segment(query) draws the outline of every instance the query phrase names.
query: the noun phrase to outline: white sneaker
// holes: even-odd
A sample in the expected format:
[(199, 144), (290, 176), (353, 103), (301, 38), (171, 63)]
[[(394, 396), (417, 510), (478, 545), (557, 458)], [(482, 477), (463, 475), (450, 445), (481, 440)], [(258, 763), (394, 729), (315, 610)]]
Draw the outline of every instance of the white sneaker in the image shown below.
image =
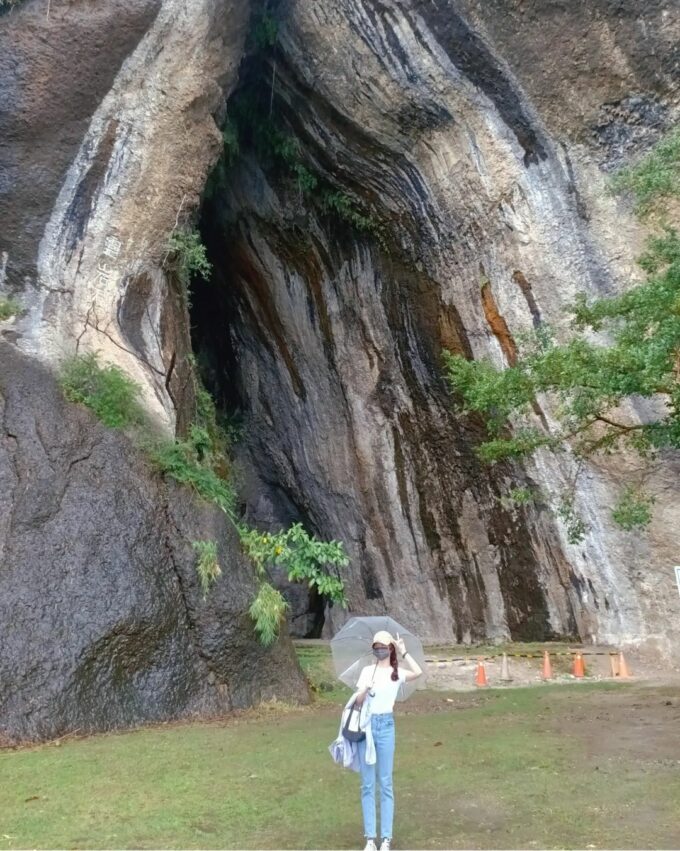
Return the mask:
[(381, 843), (379, 851), (390, 851), (390, 847), (391, 839), (384, 838)]
[(364, 849), (364, 851), (377, 851), (377, 847), (374, 840), (372, 839), (368, 839)]

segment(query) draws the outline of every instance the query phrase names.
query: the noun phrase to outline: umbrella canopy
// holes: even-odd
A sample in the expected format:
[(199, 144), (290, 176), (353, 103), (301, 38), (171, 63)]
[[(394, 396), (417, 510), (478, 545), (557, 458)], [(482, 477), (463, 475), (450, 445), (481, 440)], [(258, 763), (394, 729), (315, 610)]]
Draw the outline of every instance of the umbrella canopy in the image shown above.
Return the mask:
[[(409, 631), (391, 618), (386, 616), (352, 617), (331, 640), (331, 649), (335, 671), (340, 680), (350, 687), (355, 688), (362, 668), (376, 662), (372, 652), (372, 640), (375, 633), (381, 630), (386, 630), (396, 639), (398, 634), (404, 641), (406, 649), (425, 673), (426, 667), (423, 649), (420, 640)], [(401, 684), (397, 696), (397, 700), (404, 700), (419, 687), (424, 687), (424, 676), (416, 680)], [(403, 667), (407, 669), (407, 665), (399, 660)]]

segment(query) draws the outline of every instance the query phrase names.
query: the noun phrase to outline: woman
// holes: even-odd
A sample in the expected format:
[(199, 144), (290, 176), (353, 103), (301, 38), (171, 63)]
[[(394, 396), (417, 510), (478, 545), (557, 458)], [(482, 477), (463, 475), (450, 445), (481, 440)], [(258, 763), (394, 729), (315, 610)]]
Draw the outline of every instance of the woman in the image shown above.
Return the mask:
[[(363, 668), (357, 683), (358, 694), (355, 703), (361, 706), (366, 699), (370, 700), (370, 724), (376, 752), (376, 764), (366, 764), (366, 739), (358, 743), (361, 775), (361, 796), (366, 844), (364, 851), (376, 851), (376, 835), (375, 773), (377, 768), (380, 789), (381, 851), (389, 851), (391, 842), (394, 807), (392, 776), (395, 739), (393, 707), (401, 683), (410, 681), (422, 675), (423, 671), (406, 650), (404, 641), (397, 635), (396, 641), (389, 632), (383, 630), (376, 633), (373, 638), (372, 647), (377, 662)], [(397, 654), (410, 669), (404, 670), (399, 668)]]

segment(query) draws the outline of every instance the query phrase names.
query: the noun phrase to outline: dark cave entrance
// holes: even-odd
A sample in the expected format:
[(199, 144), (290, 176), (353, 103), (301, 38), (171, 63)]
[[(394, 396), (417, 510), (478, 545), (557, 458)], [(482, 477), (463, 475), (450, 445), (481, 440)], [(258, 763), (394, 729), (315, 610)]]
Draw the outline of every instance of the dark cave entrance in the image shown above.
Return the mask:
[[(234, 452), (244, 465), (247, 479), (242, 494), (246, 520), (262, 531), (280, 529), (299, 521), (309, 532), (325, 536), (310, 518), (315, 506), (305, 501), (305, 487), (290, 483), (272, 460), (268, 467), (269, 447), (250, 439), (262, 414), (249, 407), (268, 410), (274, 421), (279, 400), (256, 395), (244, 382), (258, 380), (258, 395), (267, 381), (259, 382), (259, 370), (266, 371), (268, 361), (285, 361), (285, 340), (277, 322), (276, 305), (267, 301), (269, 290), (265, 279), (280, 267), (295, 267), (307, 281), (311, 292), (311, 265), (305, 257), (305, 212), (296, 191), (296, 179), (314, 167), (319, 176), (317, 197), (304, 198), (312, 220), (328, 235), (333, 248), (326, 256), (328, 268), (339, 268), (353, 240), (377, 236), (360, 228), (370, 206), (361, 208), (351, 224), (340, 215), (328, 216), (317, 198), (337, 179), (340, 193), (344, 172), (335, 172), (304, 134), (304, 103), (296, 102), (297, 114), (289, 119), (290, 104), (280, 103), (272, 86), (269, 59), (251, 58), (243, 65), (239, 85), (224, 107), (225, 151), (207, 185), (199, 221), (201, 237), (214, 271), (210, 281), (193, 281), (191, 299), (192, 342), (201, 376), (223, 416), (241, 421), (243, 435)], [(440, 335), (455, 349), (470, 350), (456, 309), (450, 307), (443, 317), (435, 282), (413, 268), (412, 259), (390, 244), (387, 258), (381, 254), (382, 242), (375, 248), (377, 275), (390, 282), (383, 287), (384, 304), (400, 349), (405, 378), (415, 400), (421, 399), (423, 416), (408, 421), (410, 445), (428, 448), (422, 455), (436, 465), (437, 479), (455, 493), (461, 481), (472, 482), (483, 500), (487, 482), (470, 451), (479, 438), (480, 423), (452, 420), (432, 437), (420, 379), (409, 368), (412, 359), (425, 365), (429, 378), (428, 393), (448, 398), (437, 370)], [(511, 529), (513, 537), (502, 573), (514, 637), (547, 638), (548, 622), (543, 595), (531, 576), (524, 576), (524, 565), (533, 561), (525, 534), (495, 508), (489, 524), (498, 523), (498, 541), (504, 541), (504, 529)], [(289, 622), (292, 635), (311, 638), (321, 637), (327, 602), (314, 591), (291, 583), (280, 573), (270, 577), (289, 603)], [(458, 622), (470, 625), (473, 634), (483, 640), (486, 626), (473, 560), (462, 571), (465, 599), (477, 593), (481, 601), (478, 613), (469, 603), (464, 611), (454, 609)], [(438, 447), (442, 441), (459, 449), (459, 457), (469, 459), (461, 475), (451, 473)], [(400, 318), (404, 315), (416, 324), (416, 358)], [(447, 505), (441, 516), (454, 535), (459, 533), (455, 512)], [(278, 199), (276, 207), (258, 206), (258, 195), (273, 191)], [(431, 472), (412, 459), (423, 493)], [(236, 142), (230, 121), (237, 120), (245, 99), (249, 114), (238, 129)], [(458, 585), (450, 584), (443, 591), (454, 608), (461, 592)], [(293, 138), (301, 149), (292, 160), (287, 138)], [(385, 406), (390, 406), (389, 383), (382, 386)], [(274, 432), (271, 454), (283, 451)], [(348, 182), (345, 197), (353, 197), (355, 187)], [(272, 113), (282, 122), (278, 127), (268, 120)], [(272, 209), (286, 219), (272, 219)], [(413, 230), (412, 239), (417, 244), (420, 232)], [(466, 551), (461, 538), (459, 552)], [(364, 558), (362, 576), (368, 570)], [(288, 467), (296, 465), (291, 455)]]
[[(249, 431), (257, 426), (255, 418), (257, 414), (250, 410), (243, 382), (247, 380), (243, 367), (242, 335), (238, 332), (240, 325), (248, 320), (248, 313), (244, 306), (243, 281), (232, 249), (238, 239), (233, 226), (224, 227), (213, 203), (205, 202), (202, 207), (199, 223), (202, 240), (213, 269), (210, 281), (197, 279), (192, 282), (190, 305), (191, 337), (198, 373), (215, 402), (218, 419), (233, 437), (232, 455), (240, 501), (239, 508), (246, 520), (261, 531), (275, 531), (300, 521), (309, 532), (318, 533), (304, 508), (298, 505), (289, 490), (278, 481), (273, 466), (270, 475), (261, 476), (267, 461), (260, 456), (255, 464), (248, 440)], [(292, 635), (305, 638), (320, 638), (324, 624), (326, 600), (313, 589), (301, 584), (289, 582), (283, 570), (275, 569), (270, 572), (271, 583), (284, 595), (289, 605), (289, 628)], [(270, 511), (264, 518), (257, 504), (263, 499), (269, 505)]]
[[(305, 462), (296, 464), (293, 451), (286, 456), (290, 473), (277, 469), (271, 455), (285, 453), (273, 429), (269, 446), (250, 439), (264, 408), (274, 421), (278, 399), (260, 375), (274, 359), (288, 367), (295, 385), (295, 358), (286, 356), (285, 324), (276, 330), (277, 309), (264, 279), (282, 269), (279, 285), (294, 288), (288, 268), (307, 281), (309, 314), (314, 314), (323, 273), (334, 274), (357, 242), (368, 243), (383, 303), (416, 413), (399, 425), (406, 435), (405, 445), (420, 448), (409, 461), (416, 477), (419, 502), (427, 507), (425, 493), (434, 468), (438, 485), (456, 494), (469, 488), (486, 511), (489, 533), (504, 554), (500, 574), (514, 638), (551, 638), (545, 597), (531, 569), (536, 560), (526, 524), (501, 511), (494, 500), (500, 492), (495, 478), (480, 467), (472, 451), (481, 438), (480, 422), (442, 417), (443, 426), (434, 433), (426, 416), (430, 399), (441, 399), (442, 412), (449, 399), (439, 367), (442, 346), (469, 356), (470, 348), (456, 307), (441, 300), (437, 282), (423, 273), (418, 251), (432, 239), (426, 215), (420, 216), (422, 198), (428, 198), (417, 171), (407, 161), (395, 163), (363, 127), (355, 125), (296, 76), (276, 42), (269, 2), (265, 2), (252, 29), (260, 32), (241, 66), (237, 87), (215, 117), (223, 130), (224, 152), (208, 180), (199, 218), (200, 235), (213, 269), (211, 281), (193, 281), (190, 308), (192, 344), (201, 376), (224, 418), (240, 421), (244, 436), (234, 450), (249, 478), (241, 495), (246, 519), (263, 532), (301, 522), (309, 532), (324, 535), (310, 520), (321, 501), (301, 480)], [(474, 555), (468, 559), (456, 512), (444, 500), (438, 520), (464, 561), (459, 583), (449, 583), (441, 593), (448, 596), (458, 624), (467, 624), (482, 640), (486, 627)], [(279, 575), (271, 578), (290, 603), (290, 621), (292, 634), (316, 638), (323, 630), (325, 601), (314, 592), (288, 583)], [(419, 201), (416, 214), (387, 205), (379, 190), (385, 163)], [(451, 123), (451, 115), (423, 110), (418, 128)], [(440, 446), (455, 447), (461, 461), (453, 472)], [(304, 250), (322, 243), (323, 252), (315, 270)], [(380, 383), (381, 399), (389, 406), (389, 377)], [(272, 192), (278, 204), (260, 203), (258, 195)], [(466, 602), (472, 593), (479, 595), (479, 612)], [(418, 375), (408, 364), (423, 364)], [(286, 402), (288, 412), (295, 410), (295, 400)], [(426, 511), (425, 534), (433, 512)], [(257, 392), (244, 382), (258, 381)], [(318, 525), (329, 524), (320, 512)], [(366, 596), (379, 596), (379, 587)]]
[[(240, 509), (247, 521), (261, 531), (275, 531), (300, 521), (309, 533), (319, 534), (305, 509), (277, 478), (274, 468), (262, 475), (262, 469), (267, 461), (260, 456), (255, 464), (248, 440), (249, 431), (257, 427), (256, 414), (250, 408), (243, 382), (248, 380), (244, 362), (244, 339), (248, 339), (252, 366), (253, 343), (252, 326), (256, 325), (247, 293), (259, 289), (257, 274), (247, 262), (248, 224), (231, 189), (241, 174), (254, 164), (266, 171), (268, 179), (285, 182), (287, 164), (277, 151), (284, 134), (270, 117), (279, 107), (272, 86), (272, 45), (264, 45), (243, 60), (238, 85), (215, 118), (223, 129), (224, 149), (207, 182), (199, 214), (198, 227), (212, 270), (210, 281), (197, 277), (192, 280), (189, 307), (192, 346), (199, 375), (215, 402), (218, 416), (236, 436), (233, 448), (233, 460), (238, 469)], [(269, 573), (272, 584), (281, 591), (289, 604), (288, 620), (291, 634), (298, 637), (319, 638), (323, 629), (327, 600), (313, 588), (289, 582), (284, 571), (275, 569)], [(266, 29), (272, 19), (261, 15), (254, 25)], [(270, 510), (263, 515), (260, 502), (266, 502)], [(274, 411), (278, 400), (271, 400), (271, 406)]]
[[(243, 391), (244, 374), (239, 326), (244, 321), (242, 286), (230, 247), (231, 229), (223, 230), (212, 203), (203, 203), (199, 223), (201, 235), (214, 271), (209, 282), (198, 278), (192, 282), (190, 305), (191, 339), (199, 376), (215, 402), (218, 419), (234, 437), (232, 460), (236, 466), (240, 503), (239, 508), (246, 520), (262, 531), (277, 531), (295, 522), (301, 522), (309, 532), (317, 532), (304, 509), (297, 504), (289, 491), (276, 481), (275, 473), (265, 481), (259, 474), (266, 459), (259, 458), (258, 464), (254, 464), (248, 442), (248, 430), (256, 426), (255, 415), (249, 408), (248, 394)], [(289, 605), (289, 630), (294, 637), (320, 638), (324, 624), (326, 600), (313, 589), (297, 583), (290, 583), (284, 571), (277, 569), (270, 571), (271, 582), (285, 597)], [(273, 509), (274, 516), (261, 517), (256, 504), (262, 496)]]

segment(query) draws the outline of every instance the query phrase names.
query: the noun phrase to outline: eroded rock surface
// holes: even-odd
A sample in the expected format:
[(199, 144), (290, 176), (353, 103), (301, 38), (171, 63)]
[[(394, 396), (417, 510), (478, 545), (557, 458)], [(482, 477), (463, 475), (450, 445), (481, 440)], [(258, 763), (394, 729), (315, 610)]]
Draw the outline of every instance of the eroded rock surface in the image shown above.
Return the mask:
[[(67, 403), (48, 372), (4, 342), (0, 347), (0, 738), (23, 740), (49, 738), (77, 730), (85, 732), (176, 718), (214, 714), (275, 697), (295, 702), (308, 699), (307, 687), (286, 636), (269, 650), (260, 646), (247, 611), (255, 593), (254, 574), (223, 514), (177, 486), (163, 483), (126, 439), (98, 423), (85, 408)], [(216, 540), (222, 574), (205, 599), (199, 584), (193, 540)]]
[[(678, 115), (676, 4), (511, 2), (297, 0), (283, 5), (279, 45), (261, 72), (261, 88), (275, 87), (276, 114), (286, 132), (298, 138), (304, 167), (355, 203), (375, 227), (355, 227), (327, 213), (289, 177), (248, 154), (231, 174), (223, 194), (202, 217), (218, 272), (217, 285), (196, 308), (202, 346), (228, 367), (221, 386), (246, 412), (243, 462), (250, 475), (249, 509), (254, 519), (275, 524), (301, 517), (323, 536), (346, 540), (352, 559), (348, 582), (351, 609), (388, 612), (432, 639), (535, 638), (562, 635), (616, 642), (648, 640), (668, 648), (680, 614), (672, 576), (674, 529), (680, 519), (672, 490), (673, 464), (652, 482), (661, 508), (649, 533), (632, 535), (617, 529), (610, 516), (623, 476), (635, 459), (588, 466), (576, 478), (576, 507), (591, 529), (581, 545), (571, 545), (555, 512), (561, 493), (570, 490), (576, 468), (569, 458), (541, 457), (529, 466), (485, 468), (474, 455), (481, 424), (455, 417), (441, 375), (442, 347), (507, 365), (516, 357), (516, 335), (546, 320), (563, 334), (575, 294), (609, 294), (633, 281), (645, 234), (627, 204), (606, 192), (607, 171), (650, 146)], [(536, 506), (512, 508), (504, 497), (517, 485), (540, 486), (543, 496)], [(319, 615), (297, 599), (295, 628), (304, 634)], [(550, 425), (550, 408), (539, 399), (536, 422)], [(331, 609), (324, 628), (329, 632), (345, 615)]]
[[(316, 534), (345, 541), (352, 562), (346, 574), (350, 613), (388, 612), (428, 639), (463, 640), (569, 636), (615, 642), (648, 642), (668, 651), (679, 636), (680, 606), (672, 575), (680, 516), (673, 459), (647, 481), (657, 500), (652, 528), (632, 535), (615, 528), (610, 513), (623, 479), (637, 474), (635, 458), (590, 464), (575, 479), (576, 508), (590, 527), (584, 543), (572, 546), (554, 508), (577, 471), (569, 456), (487, 468), (474, 455), (484, 424), (454, 415), (441, 370), (442, 348), (508, 365), (516, 355), (518, 334), (545, 320), (565, 333), (565, 308), (577, 294), (613, 293), (634, 280), (645, 233), (626, 202), (606, 193), (607, 174), (648, 147), (677, 121), (679, 18), (674, 0), (574, 0), (291, 0), (267, 7), (281, 22), (268, 58), (242, 60), (250, 7), (246, 0), (80, 0), (24, 1), (0, 18), (0, 294), (19, 299), (21, 315), (0, 323), (2, 405), (0, 519), (0, 715), (5, 734), (28, 738), (222, 710), (267, 696), (299, 694), (303, 684), (286, 639), (269, 654), (256, 645), (246, 610), (255, 586), (221, 517), (155, 478), (128, 444), (64, 402), (47, 372), (66, 354), (98, 350), (142, 385), (145, 408), (166, 433), (182, 432), (192, 417), (187, 296), (164, 268), (169, 233), (198, 206), (207, 173), (222, 147), (219, 128), (241, 64), (241, 83), (254, 74), (268, 114), (299, 143), (299, 162), (320, 181), (316, 197), (246, 147), (203, 213), (202, 226), (216, 270), (211, 284), (196, 282), (191, 320), (214, 389), (226, 407), (243, 409), (243, 495), (250, 521), (275, 526), (299, 519)], [(190, 541), (202, 537), (218, 539), (225, 573), (206, 603), (199, 596)], [(346, 616), (295, 589), (293, 630), (330, 633)], [(517, 485), (540, 488), (540, 501), (514, 507), (507, 495)], [(324, 209), (322, 191), (350, 202), (360, 219)], [(538, 399), (536, 421), (550, 425), (550, 406)]]
[(207, 172), (221, 145), (213, 114), (235, 81), (249, 17), (248, 0), (116, 0), (107, 4), (53, 0), (48, 17), (40, 0), (26, 0), (0, 19), (0, 68), (2, 184), (0, 195), (2, 289), (18, 297), (24, 310), (9, 332), (21, 349), (53, 364), (72, 352), (97, 351), (126, 370), (142, 387), (147, 410), (170, 431), (186, 407), (188, 337), (184, 298), (163, 271), (170, 231), (195, 211)]
[[(147, 413), (170, 434), (193, 417), (187, 355), (189, 340), (185, 295), (162, 268), (169, 233), (195, 207), (221, 138), (212, 114), (235, 81), (249, 13), (248, 2), (154, 0), (99, 2), (51, 1), (26, 0), (0, 16), (0, 295), (13, 297), (22, 306), (19, 316), (0, 323), (0, 591), (0, 738), (31, 739), (225, 711), (275, 696), (295, 701), (308, 699), (308, 691), (287, 637), (267, 651), (258, 643), (248, 611), (256, 590), (253, 573), (223, 515), (178, 487), (163, 483), (125, 438), (102, 427), (83, 409), (66, 403), (50, 372), (64, 355), (94, 351), (122, 368), (141, 385)], [(198, 585), (193, 540), (217, 540), (223, 574), (204, 601)]]

